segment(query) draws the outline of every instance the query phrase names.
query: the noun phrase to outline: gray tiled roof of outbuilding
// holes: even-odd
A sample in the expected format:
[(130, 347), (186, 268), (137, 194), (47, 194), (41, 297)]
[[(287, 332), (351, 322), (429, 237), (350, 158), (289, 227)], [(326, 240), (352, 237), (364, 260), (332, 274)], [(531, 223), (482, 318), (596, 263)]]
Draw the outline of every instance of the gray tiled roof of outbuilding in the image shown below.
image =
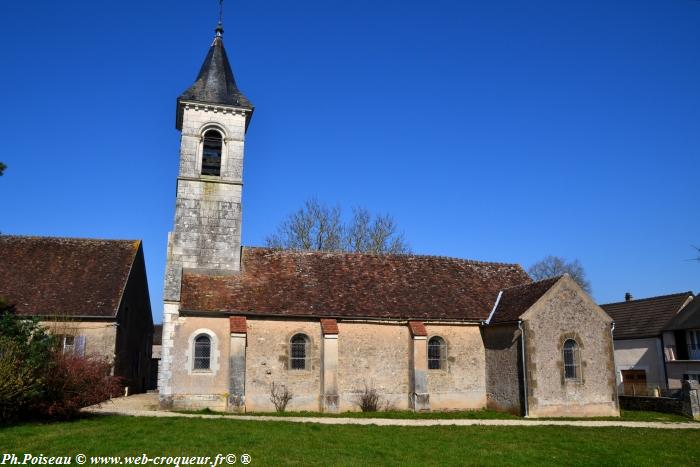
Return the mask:
[(642, 338), (659, 336), (669, 322), (694, 295), (691, 291), (673, 294), (600, 305), (606, 313), (612, 317), (615, 322), (614, 340)]

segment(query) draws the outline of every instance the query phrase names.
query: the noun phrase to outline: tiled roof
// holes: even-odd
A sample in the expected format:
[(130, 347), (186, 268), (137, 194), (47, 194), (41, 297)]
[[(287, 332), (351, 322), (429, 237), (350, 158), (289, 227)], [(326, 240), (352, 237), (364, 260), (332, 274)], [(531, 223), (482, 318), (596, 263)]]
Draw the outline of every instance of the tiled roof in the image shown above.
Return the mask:
[(561, 276), (554, 277), (531, 283), (512, 287), (504, 289), (500, 299), (492, 317), (489, 323), (497, 323), (517, 321), (521, 315), (533, 305), (555, 284), (563, 277)]
[(612, 317), (615, 323), (614, 339), (629, 339), (651, 337), (660, 335), (665, 326), (676, 314), (687, 300), (693, 296), (691, 291), (668, 295), (601, 305), (608, 315)]
[(228, 105), (253, 111), (253, 105), (242, 93), (238, 88), (224, 47), (222, 37), (216, 36), (203, 63), (195, 81), (178, 99), (177, 129), (181, 129), (182, 119), (180, 101), (190, 101), (208, 104)]
[(287, 251), (245, 247), (242, 254), (242, 272), (233, 275), (215, 276), (184, 272), (180, 308), (185, 311), (220, 311), (252, 315), (421, 319), (480, 320), (487, 318), (500, 289), (531, 281), (520, 265), (480, 262), (451, 258), (427, 256)]
[(425, 327), (424, 323), (421, 321), (409, 321), (409, 326), (412, 336), (416, 337), (427, 336), (427, 330)]
[(335, 335), (339, 334), (339, 330), (337, 320), (328, 318), (321, 318), (320, 321), (322, 332), (325, 335), (335, 334)]
[(140, 247), (140, 241), (124, 240), (103, 240), (38, 237), (0, 236), (0, 256), (2, 263), (0, 270), (0, 295), (7, 303), (15, 304), (18, 314), (36, 316), (65, 316), (110, 317), (116, 316), (124, 288), (133, 262)]
[(696, 296), (675, 315), (666, 325), (664, 329), (670, 331), (675, 330), (696, 329), (700, 329), (700, 296)]
[(247, 321), (245, 316), (232, 316), (229, 318), (230, 324), (230, 332), (232, 333), (247, 334)]

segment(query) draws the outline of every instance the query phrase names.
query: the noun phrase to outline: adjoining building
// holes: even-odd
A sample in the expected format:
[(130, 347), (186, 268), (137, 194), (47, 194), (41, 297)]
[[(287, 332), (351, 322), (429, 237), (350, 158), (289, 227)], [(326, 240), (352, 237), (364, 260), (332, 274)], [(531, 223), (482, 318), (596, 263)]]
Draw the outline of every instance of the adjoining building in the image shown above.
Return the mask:
[(627, 395), (659, 395), (670, 389), (680, 389), (683, 366), (680, 362), (687, 362), (690, 366), (694, 365), (690, 357), (697, 357), (700, 361), (700, 355), (694, 355), (692, 349), (686, 347), (687, 342), (694, 343), (695, 334), (690, 330), (696, 322), (696, 311), (686, 312), (687, 305), (692, 302), (694, 297), (692, 291), (634, 300), (629, 292), (625, 296), (625, 301), (601, 305), (604, 310), (612, 317), (615, 323), (614, 340), (617, 382), (620, 386), (620, 393)]
[(0, 299), (14, 306), (18, 315), (36, 318), (52, 333), (59, 336), (63, 351), (103, 357), (113, 364), (113, 375), (122, 377), (130, 392), (142, 392), (147, 389), (151, 354), (151, 341), (153, 334), (153, 324), (142, 245), (140, 241), (124, 240), (104, 240), (40, 237), (0, 236), (0, 256), (2, 263), (0, 270)]
[(353, 411), (365, 390), (377, 390), (387, 408), (421, 410), (465, 409), (490, 407), (535, 416), (618, 415), (610, 318), (568, 276), (534, 283), (519, 265), (415, 255), (387, 255), (285, 251), (241, 246), (241, 226), (244, 144), (254, 107), (237, 87), (223, 44), (221, 24), (194, 84), (177, 99), (176, 128), (182, 132), (173, 229), (168, 239), (159, 389), (161, 406), (244, 411), (273, 411), (272, 388), (285, 387), (292, 395), (288, 410)]

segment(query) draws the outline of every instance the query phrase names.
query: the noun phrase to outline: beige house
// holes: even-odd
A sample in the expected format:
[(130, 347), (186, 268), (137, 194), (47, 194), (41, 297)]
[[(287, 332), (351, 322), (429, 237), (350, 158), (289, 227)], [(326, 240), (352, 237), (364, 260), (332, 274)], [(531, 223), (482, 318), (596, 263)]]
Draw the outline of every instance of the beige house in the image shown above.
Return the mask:
[[(656, 395), (665, 394), (668, 390), (681, 389), (681, 380), (687, 369), (692, 376), (696, 370), (700, 375), (700, 355), (693, 355), (693, 317), (697, 312), (688, 308), (694, 297), (692, 291), (634, 300), (628, 292), (625, 297), (625, 301), (600, 305), (615, 321), (614, 343), (616, 367), (616, 376), (620, 394), (631, 395)], [(685, 325), (690, 322), (690, 329)]]
[(700, 383), (700, 299), (696, 296), (667, 323), (663, 330), (664, 355), (666, 360), (666, 372), (669, 389), (681, 389), (683, 379)]
[(430, 410), (495, 408), (533, 416), (618, 415), (610, 318), (567, 276), (534, 283), (519, 265), (417, 255), (386, 255), (285, 251), (241, 246), (242, 177), (245, 136), (254, 108), (237, 87), (223, 45), (223, 29), (220, 25), (195, 83), (177, 99), (176, 127), (182, 133), (173, 231), (169, 234), (159, 384), (161, 406), (246, 411), (274, 411), (271, 395), (273, 384), (292, 392), (288, 410), (337, 411), (358, 410), (358, 401), (365, 390), (377, 390), (384, 408)]
[(141, 392), (147, 390), (153, 330), (153, 326), (142, 245), (140, 241), (124, 240), (104, 240), (40, 237), (0, 236), (0, 256), (2, 263), (0, 270), (0, 299), (14, 306), (19, 315), (36, 318), (54, 334), (58, 335), (64, 351), (102, 357), (113, 363), (113, 373), (123, 378), (130, 392)]

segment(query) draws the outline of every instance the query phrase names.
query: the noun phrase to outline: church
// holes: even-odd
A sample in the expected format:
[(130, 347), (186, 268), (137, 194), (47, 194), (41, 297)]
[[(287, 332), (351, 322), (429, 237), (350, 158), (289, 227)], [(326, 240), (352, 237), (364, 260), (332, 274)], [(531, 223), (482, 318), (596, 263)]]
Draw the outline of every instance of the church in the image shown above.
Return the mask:
[(283, 387), (289, 397), (286, 410), (336, 412), (359, 410), (365, 393), (376, 394), (382, 409), (425, 411), (491, 409), (529, 416), (619, 416), (615, 372), (611, 318), (567, 275), (533, 283), (520, 265), (433, 256), (279, 250), (241, 245), (244, 139), (255, 109), (238, 87), (224, 47), (221, 22), (194, 84), (177, 98), (176, 125), (181, 137), (173, 229), (168, 238), (161, 357), (158, 386), (161, 408), (254, 412), (275, 411), (271, 393)]

